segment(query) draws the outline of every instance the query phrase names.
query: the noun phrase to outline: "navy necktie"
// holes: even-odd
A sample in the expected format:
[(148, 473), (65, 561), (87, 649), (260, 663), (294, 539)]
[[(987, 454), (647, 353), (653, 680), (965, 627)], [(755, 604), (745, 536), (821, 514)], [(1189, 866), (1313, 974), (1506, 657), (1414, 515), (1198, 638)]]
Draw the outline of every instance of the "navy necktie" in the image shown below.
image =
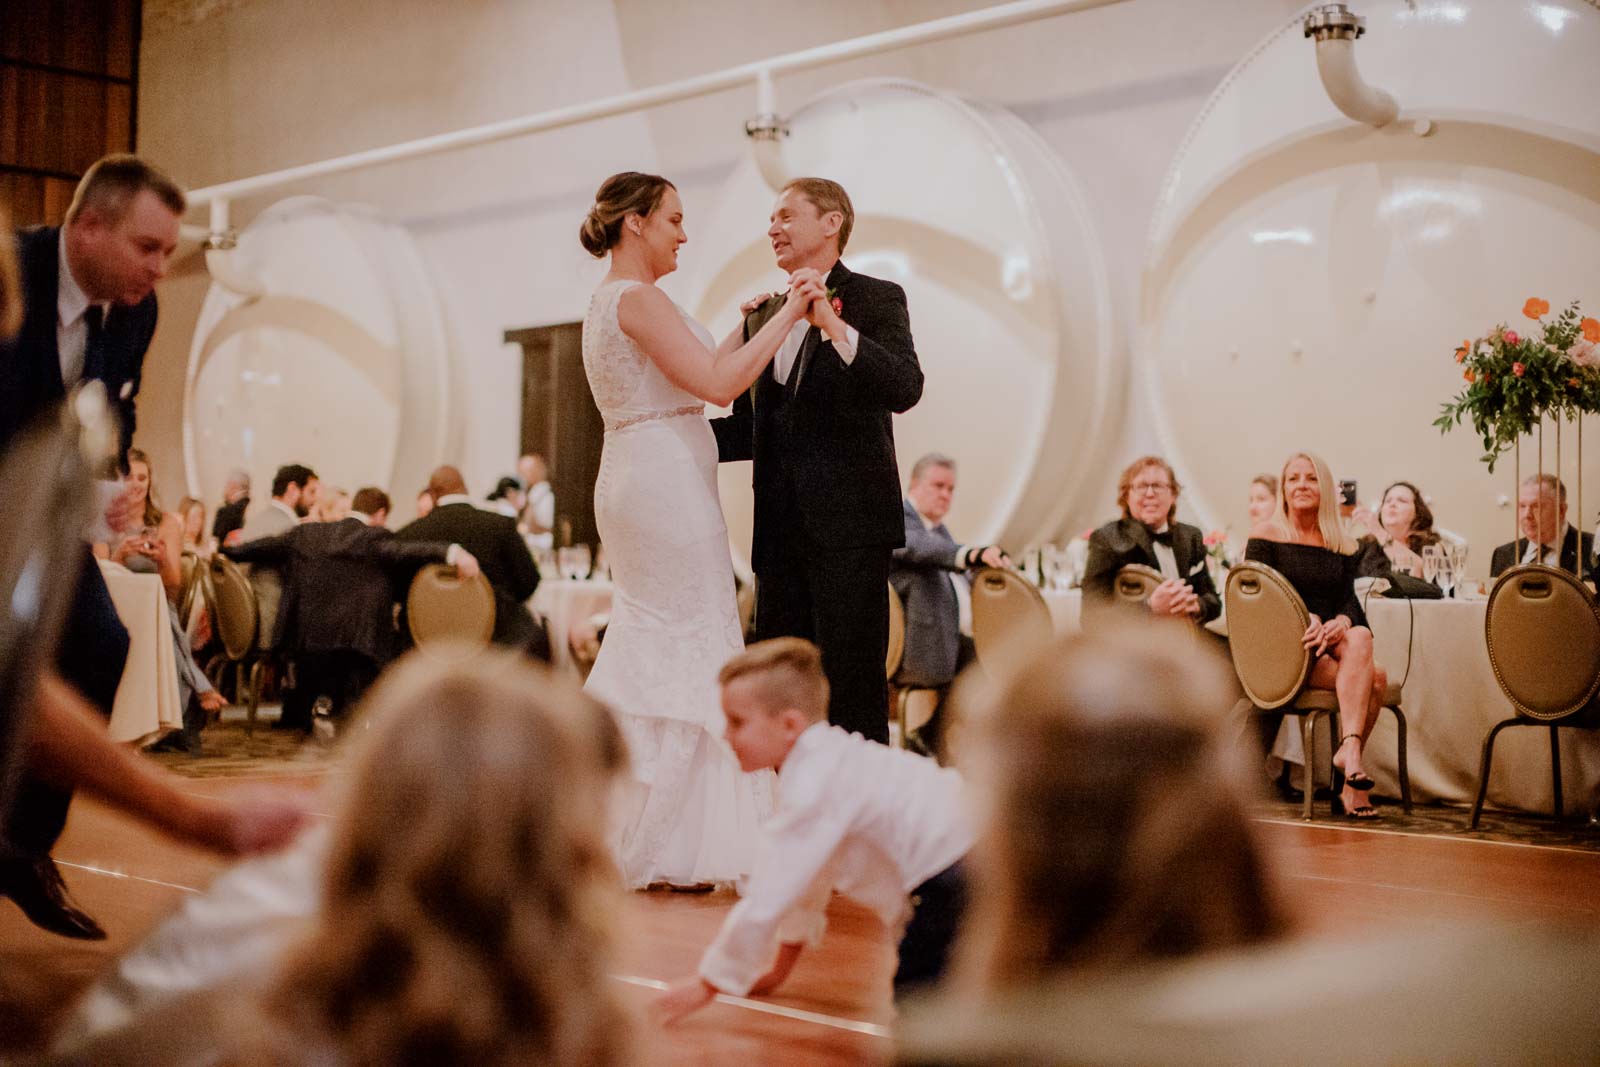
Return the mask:
[(105, 369), (103, 347), (104, 323), (104, 310), (99, 304), (92, 304), (86, 310), (84, 316), (87, 327), (87, 337), (85, 345), (82, 375), (81, 380), (85, 381), (103, 378)]

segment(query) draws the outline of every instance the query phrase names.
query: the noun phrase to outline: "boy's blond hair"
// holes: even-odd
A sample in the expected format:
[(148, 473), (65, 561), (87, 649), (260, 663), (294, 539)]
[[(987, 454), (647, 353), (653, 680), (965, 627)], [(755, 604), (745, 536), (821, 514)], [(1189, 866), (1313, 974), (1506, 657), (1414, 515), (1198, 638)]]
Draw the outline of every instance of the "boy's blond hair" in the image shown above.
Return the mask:
[(774, 714), (791, 707), (801, 712), (810, 723), (825, 721), (829, 702), (829, 686), (822, 668), (821, 651), (811, 642), (797, 637), (784, 637), (758, 642), (729, 660), (720, 671), (717, 682), (723, 687), (739, 679), (749, 685), (765, 710)]

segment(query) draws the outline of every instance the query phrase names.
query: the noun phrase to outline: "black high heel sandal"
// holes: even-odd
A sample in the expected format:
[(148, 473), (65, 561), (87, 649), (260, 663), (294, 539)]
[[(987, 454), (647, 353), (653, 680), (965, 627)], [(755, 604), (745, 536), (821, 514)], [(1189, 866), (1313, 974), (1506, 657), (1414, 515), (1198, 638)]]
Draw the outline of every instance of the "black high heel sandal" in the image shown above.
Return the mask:
[[(1369, 791), (1375, 788), (1375, 781), (1364, 772), (1358, 775), (1353, 776), (1346, 773), (1345, 782), (1352, 789), (1363, 792)], [(1359, 733), (1352, 733), (1341, 736), (1340, 746), (1350, 738), (1360, 738)]]

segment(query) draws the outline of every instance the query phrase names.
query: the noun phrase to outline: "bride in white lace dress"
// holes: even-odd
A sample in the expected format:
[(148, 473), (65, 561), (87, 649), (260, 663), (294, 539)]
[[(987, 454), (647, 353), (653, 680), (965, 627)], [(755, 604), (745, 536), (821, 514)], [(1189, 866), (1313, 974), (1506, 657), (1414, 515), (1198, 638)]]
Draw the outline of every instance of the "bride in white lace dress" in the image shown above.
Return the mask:
[(606, 180), (580, 232), (582, 245), (596, 257), (611, 256), (611, 270), (594, 294), (583, 328), (583, 361), (607, 433), (595, 493), (596, 519), (616, 587), (610, 623), (585, 689), (615, 710), (631, 751), (632, 772), (619, 817), (614, 849), (628, 887), (730, 882), (751, 869), (757, 828), (772, 808), (772, 774), (745, 774), (724, 742), (716, 674), (742, 646), (727, 533), (717, 492), (717, 446), (703, 411), (706, 400), (725, 406), (751, 385), (812, 302), (826, 293), (817, 272), (796, 273), (785, 309), (746, 344), (737, 328), (720, 346), (653, 283), (676, 268), (678, 247), (685, 242), (681, 202), (672, 184), (657, 176), (627, 172)]

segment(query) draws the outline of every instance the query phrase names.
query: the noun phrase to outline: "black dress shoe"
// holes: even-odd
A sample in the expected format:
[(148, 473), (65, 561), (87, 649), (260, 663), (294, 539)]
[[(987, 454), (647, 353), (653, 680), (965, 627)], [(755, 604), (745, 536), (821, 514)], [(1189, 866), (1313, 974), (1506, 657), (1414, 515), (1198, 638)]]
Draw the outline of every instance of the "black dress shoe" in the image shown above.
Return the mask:
[(9, 896), (31, 922), (41, 928), (64, 937), (85, 940), (104, 940), (107, 935), (101, 926), (72, 902), (56, 865), (49, 856), (33, 860), (23, 859), (0, 862), (0, 895)]

